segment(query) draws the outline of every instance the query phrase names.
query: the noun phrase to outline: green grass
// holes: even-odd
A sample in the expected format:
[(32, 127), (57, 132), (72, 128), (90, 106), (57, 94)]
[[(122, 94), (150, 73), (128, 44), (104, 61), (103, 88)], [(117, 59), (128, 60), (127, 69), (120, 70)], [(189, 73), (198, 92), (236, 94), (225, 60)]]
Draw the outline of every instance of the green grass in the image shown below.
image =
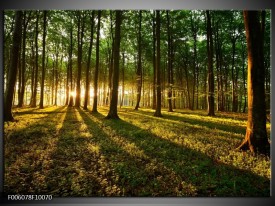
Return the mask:
[[(99, 113), (95, 114), (81, 109), (61, 107), (49, 107), (44, 109), (33, 109), (27, 108), (14, 110), (15, 118), (19, 121), (4, 123), (5, 177), (4, 190), (8, 193), (22, 193), (51, 194), (55, 196), (223, 196), (269, 196), (271, 174), (270, 159), (260, 155), (254, 156), (249, 152), (242, 152), (234, 150), (244, 137), (245, 133), (246, 119), (246, 114), (224, 113), (217, 113), (217, 117), (208, 117), (205, 111), (198, 111), (178, 110), (172, 113), (163, 111), (164, 118), (153, 117), (154, 111), (150, 109), (141, 109), (137, 112), (131, 108), (123, 108), (119, 110), (120, 120), (104, 120), (109, 108), (99, 108)], [(268, 130), (271, 124), (267, 124)]]

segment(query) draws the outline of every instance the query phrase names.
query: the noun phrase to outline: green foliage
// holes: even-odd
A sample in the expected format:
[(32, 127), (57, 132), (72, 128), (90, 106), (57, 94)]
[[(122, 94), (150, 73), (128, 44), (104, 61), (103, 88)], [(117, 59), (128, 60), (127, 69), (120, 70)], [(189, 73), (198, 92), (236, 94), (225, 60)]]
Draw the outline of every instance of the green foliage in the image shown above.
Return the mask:
[(245, 114), (223, 113), (217, 113), (217, 117), (209, 117), (202, 111), (177, 110), (174, 114), (163, 111), (164, 118), (157, 118), (153, 116), (153, 110), (147, 109), (141, 109), (137, 111), (127, 108), (119, 109), (120, 120), (106, 120), (107, 108), (99, 108), (99, 114), (94, 114), (81, 109), (61, 107), (50, 107), (43, 109), (26, 108), (13, 110), (18, 122), (5, 123), (4, 127), (5, 149), (5, 181), (4, 188), (5, 192), (24, 194), (30, 193), (49, 194), (56, 196), (269, 196), (271, 175), (270, 160), (263, 156), (254, 156), (249, 152), (234, 151), (235, 146), (242, 140), (245, 133)]

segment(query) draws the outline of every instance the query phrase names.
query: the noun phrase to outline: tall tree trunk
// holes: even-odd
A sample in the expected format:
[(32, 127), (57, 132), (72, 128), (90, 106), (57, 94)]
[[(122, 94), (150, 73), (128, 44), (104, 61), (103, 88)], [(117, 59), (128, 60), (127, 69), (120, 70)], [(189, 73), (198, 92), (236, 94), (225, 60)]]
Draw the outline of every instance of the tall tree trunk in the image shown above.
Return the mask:
[(156, 32), (155, 15), (155, 11), (153, 11), (153, 19), (152, 17), (153, 26), (152, 24), (153, 30), (153, 54), (152, 58), (153, 62), (153, 96), (152, 109), (156, 109)]
[(135, 110), (138, 110), (140, 104), (141, 96), (142, 80), (142, 72), (141, 55), (141, 45), (141, 28), (142, 16), (142, 12), (140, 9), (139, 14), (139, 21), (138, 38), (138, 53), (137, 70), (136, 75), (137, 75), (136, 79), (137, 83), (137, 100), (135, 108)]
[(112, 84), (112, 91), (111, 93), (112, 97), (111, 99), (110, 106), (108, 114), (106, 118), (109, 119), (119, 119), (119, 117), (117, 113), (118, 93), (119, 75), (119, 68), (120, 48), (120, 38), (122, 18), (122, 12), (121, 10), (117, 10), (116, 13), (116, 21), (115, 36), (114, 49), (113, 47), (114, 53), (114, 66)]
[(189, 79), (187, 62), (185, 62), (184, 68), (186, 79), (186, 86), (187, 96), (188, 108), (191, 109), (192, 109), (191, 104), (190, 90), (189, 83)]
[(41, 109), (45, 106), (43, 105), (44, 103), (44, 89), (45, 73), (45, 51), (46, 37), (46, 33), (47, 17), (47, 11), (44, 11), (43, 14), (43, 44), (42, 48), (43, 46), (42, 53), (42, 71), (41, 86), (40, 101), (39, 108)]
[(38, 54), (39, 56), (38, 51), (38, 38), (39, 30), (38, 26), (39, 18), (39, 11), (37, 11), (36, 26), (35, 43), (35, 65), (34, 78), (33, 95), (31, 101), (31, 105), (29, 106), (34, 107), (36, 107), (37, 95), (37, 91), (38, 75)]
[(270, 155), (270, 145), (268, 141), (267, 133), (266, 128), (266, 118), (265, 91), (265, 87), (264, 89), (265, 81), (264, 56), (263, 53), (263, 37), (264, 29), (265, 28), (261, 27), (259, 19), (260, 13), (259, 11), (243, 11), (247, 43), (248, 55), (248, 72), (247, 81), (248, 103), (248, 116), (246, 134), (244, 140), (238, 148), (239, 149), (249, 149), (253, 153), (261, 153), (265, 154)]
[[(11, 60), (12, 47), (8, 46), (6, 45), (8, 44), (3, 44), (3, 49), (4, 57), (3, 55), (4, 67), (4, 78), (5, 82), (4, 89), (5, 91), (8, 86), (9, 73), (8, 69), (10, 68)], [(14, 14), (11, 26), (9, 31), (8, 32), (4, 32), (4, 41), (2, 42), (12, 42), (11, 34), (13, 34), (15, 18), (15, 16)], [(5, 15), (3, 18), (3, 21), (5, 21)]]
[(207, 71), (207, 66), (205, 66), (205, 70), (204, 83), (204, 93), (205, 91), (204, 99), (203, 108), (206, 109), (207, 107), (207, 97), (208, 99), (207, 92), (208, 94), (207, 89), (208, 89), (207, 86), (207, 80), (208, 76)]
[(244, 93), (243, 91), (244, 95), (243, 93), (244, 97), (244, 100), (243, 111), (241, 112), (245, 113), (246, 111), (247, 104), (246, 89), (247, 91), (246, 87), (246, 83), (245, 70), (245, 50), (243, 42), (242, 44), (242, 66), (243, 82), (243, 89)]
[(158, 9), (156, 12), (156, 37), (157, 49), (156, 66), (156, 85), (157, 89), (156, 100), (156, 109), (154, 115), (154, 116), (158, 117), (162, 117), (161, 110), (161, 77), (160, 70), (161, 72), (160, 63), (160, 12)]
[(19, 50), (21, 42), (22, 30), (22, 11), (16, 11), (15, 16), (15, 25), (13, 33), (12, 49), (11, 56), (11, 60), (10, 67), (8, 71), (9, 72), (8, 76), (6, 92), (5, 91), (4, 106), (4, 121), (14, 121), (14, 119), (12, 115), (12, 104), (13, 100), (15, 83), (16, 81), (17, 69), (19, 54)]
[(32, 102), (32, 98), (34, 90), (34, 76), (35, 66), (35, 62), (34, 58), (35, 60), (35, 56), (34, 52), (35, 54), (34, 48), (34, 44), (33, 46), (32, 40), (30, 44), (31, 44), (31, 96), (29, 106), (30, 106)]
[(19, 95), (18, 107), (22, 107), (24, 103), (25, 85), (25, 80), (26, 62), (26, 44), (27, 32), (27, 28), (30, 18), (30, 14), (27, 18), (27, 12), (25, 11), (23, 15), (23, 28), (22, 45), (22, 68), (21, 79), (21, 83)]
[(219, 47), (219, 33), (218, 29), (219, 27), (218, 23), (215, 24), (214, 35), (214, 40), (215, 54), (216, 62), (217, 80), (217, 99), (216, 103), (217, 107), (217, 111), (220, 111), (221, 105), (221, 78), (220, 80), (221, 74), (220, 60)]
[(65, 105), (67, 106), (69, 103), (69, 94), (70, 90), (69, 85), (69, 63), (67, 64), (66, 79), (66, 96)]
[(69, 102), (68, 106), (71, 107), (72, 107), (74, 103), (73, 100), (74, 99), (73, 96), (73, 83), (72, 66), (72, 60), (73, 44), (73, 25), (71, 25), (70, 32), (70, 41), (69, 58), (69, 65), (68, 69), (69, 69), (70, 89), (70, 93)]
[(120, 109), (123, 105), (124, 98), (125, 88), (125, 54), (123, 51), (122, 56), (122, 61), (123, 59), (122, 68), (122, 91), (120, 105)]
[(231, 70), (232, 86), (232, 112), (237, 112), (238, 108), (237, 100), (236, 83), (237, 83), (235, 79), (236, 78), (235, 75), (237, 76), (237, 71), (236, 73), (235, 71), (236, 75), (235, 73), (234, 75), (235, 67), (235, 61), (236, 45), (236, 39), (237, 41), (236, 37), (232, 37), (232, 61)]
[[(17, 105), (19, 102), (20, 98), (21, 94), (20, 96), (21, 89), (22, 73), (22, 64), (21, 60), (20, 56), (21, 58), (22, 48), (21, 49), (22, 45), (21, 46), (20, 44), (19, 51), (18, 66), (18, 82), (17, 86), (18, 84), (17, 93), (18, 91), (17, 100), (18, 98)], [(15, 91), (15, 93), (14, 96), (16, 93)], [(14, 100), (15, 102), (15, 97)], [(22, 42), (20, 43), (22, 44)]]
[[(104, 67), (103, 83), (103, 104), (104, 106), (108, 104), (106, 104), (107, 102), (107, 93), (106, 89), (107, 77), (107, 68), (108, 70), (107, 66)], [(107, 52), (106, 65), (109, 65), (108, 62), (109, 64), (109, 59), (108, 54)]]
[(93, 107), (92, 112), (97, 113), (98, 95), (98, 81), (99, 65), (99, 48), (100, 28), (101, 11), (99, 9), (98, 14), (98, 19), (97, 30), (97, 34), (96, 51), (96, 65), (94, 77), (94, 96)]
[[(176, 109), (176, 92), (174, 88), (173, 90), (174, 84), (174, 59), (175, 55), (174, 46), (173, 36), (171, 33), (171, 66), (170, 64), (171, 68), (171, 74), (170, 72), (171, 80), (170, 79), (171, 83), (172, 89), (171, 87), (172, 92), (172, 96), (173, 102), (172, 100), (173, 105), (173, 109)], [(173, 29), (173, 25), (172, 23), (172, 27)]]
[(54, 105), (57, 106), (57, 98), (58, 94), (57, 94), (59, 82), (59, 76), (58, 78), (59, 72), (58, 73), (59, 68), (58, 70), (59, 65), (58, 60), (59, 58), (58, 47), (57, 45), (56, 52), (56, 59), (54, 69), (54, 75), (55, 79), (54, 90)]
[(207, 9), (206, 13), (207, 15), (207, 44), (208, 62), (208, 114), (209, 116), (213, 116), (215, 115), (214, 110), (214, 83), (213, 64), (213, 42), (212, 35), (211, 18), (210, 13)]
[[(265, 82), (266, 100), (266, 110), (270, 110), (271, 104), (270, 98), (271, 93), (270, 88), (270, 75), (271, 73), (270, 68), (270, 53), (268, 52), (266, 56), (264, 52), (264, 56), (265, 74)], [(261, 17), (261, 27), (264, 28), (265, 28), (266, 20), (266, 11), (264, 10), (262, 10)], [(263, 34), (263, 39), (265, 40), (265, 31)], [(264, 45), (264, 50), (266, 50), (265, 47)], [(270, 49), (270, 47), (267, 48)]]
[(197, 47), (196, 49), (197, 45), (197, 28), (195, 24), (192, 15), (191, 18), (191, 22), (192, 34), (194, 42), (193, 47), (194, 51), (193, 62), (193, 76), (192, 93), (192, 101), (190, 109), (192, 110), (194, 109), (195, 101), (195, 94), (196, 82), (197, 76), (196, 71), (197, 73), (196, 69), (197, 65)]
[(51, 85), (51, 105), (54, 105), (54, 93), (55, 89), (54, 91), (55, 85), (55, 61), (57, 60), (53, 60), (52, 65), (52, 72), (51, 76), (52, 74)]
[(110, 99), (112, 95), (111, 93), (112, 89), (112, 81), (113, 75), (114, 59), (114, 46), (113, 23), (113, 11), (110, 11), (110, 31), (111, 35), (110, 36), (111, 43), (111, 47), (109, 51), (109, 72), (108, 85), (109, 87), (107, 92), (106, 105), (108, 105), (110, 101)]
[(229, 94), (228, 89), (228, 81), (229, 77), (228, 79), (229, 74), (228, 67), (229, 66), (225, 65), (224, 72), (225, 82), (224, 80), (225, 84), (225, 96), (224, 100), (225, 110), (228, 111), (229, 111), (229, 100), (228, 95), (229, 97), (228, 92)]
[(219, 34), (219, 25), (217, 22), (216, 27), (216, 36), (215, 34), (216, 39), (215, 43), (216, 47), (216, 56), (217, 74), (217, 94), (218, 98), (217, 105), (218, 111), (224, 111), (224, 94), (223, 87), (224, 81), (223, 83), (222, 64), (223, 58), (222, 51), (221, 42)]
[(88, 99), (90, 91), (90, 71), (91, 61), (92, 47), (93, 43), (94, 27), (94, 17), (95, 11), (92, 11), (92, 15), (90, 19), (91, 28), (90, 29), (90, 41), (88, 54), (88, 58), (86, 70), (86, 83), (84, 103), (84, 109), (87, 110), (88, 103)]
[(172, 40), (171, 35), (170, 20), (169, 11), (166, 11), (167, 23), (168, 41), (168, 66), (167, 71), (168, 89), (168, 112), (173, 112), (172, 101), (172, 68), (172, 46), (171, 44)]
[(76, 107), (80, 107), (81, 99), (81, 83), (82, 65), (82, 52), (83, 54), (82, 48), (83, 44), (84, 26), (84, 18), (82, 15), (82, 11), (77, 11), (78, 13), (78, 31), (77, 35), (78, 41), (78, 51), (77, 66), (78, 70), (77, 75), (77, 80), (76, 85), (77, 83), (76, 90), (76, 96), (75, 105)]

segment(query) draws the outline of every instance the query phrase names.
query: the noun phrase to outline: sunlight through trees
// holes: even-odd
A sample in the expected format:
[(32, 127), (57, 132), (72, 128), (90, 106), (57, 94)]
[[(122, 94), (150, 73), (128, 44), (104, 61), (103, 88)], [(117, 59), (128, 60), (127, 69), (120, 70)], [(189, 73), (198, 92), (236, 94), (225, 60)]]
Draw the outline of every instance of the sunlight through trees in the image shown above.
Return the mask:
[(209, 10), (30, 10), (18, 11), (6, 10), (4, 14), (3, 52), (4, 98), (5, 180), (5, 191), (12, 193), (47, 193), (59, 196), (269, 196), (271, 175), (270, 148), (270, 121), (271, 71), (270, 53), (271, 41), (271, 11)]

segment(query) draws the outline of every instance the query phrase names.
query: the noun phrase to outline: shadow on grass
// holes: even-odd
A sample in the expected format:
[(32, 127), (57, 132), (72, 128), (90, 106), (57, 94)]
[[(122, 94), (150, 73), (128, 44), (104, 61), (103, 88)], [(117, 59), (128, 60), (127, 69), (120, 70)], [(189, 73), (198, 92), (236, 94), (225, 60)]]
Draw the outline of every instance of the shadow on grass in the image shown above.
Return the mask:
[[(22, 194), (35, 193), (40, 192), (40, 194), (46, 191), (44, 185), (42, 183), (40, 174), (43, 170), (43, 165), (47, 158), (47, 153), (50, 146), (51, 140), (56, 134), (55, 126), (59, 116), (53, 115), (56, 112), (62, 112), (64, 109), (64, 107), (58, 107), (53, 111), (46, 116), (42, 118), (38, 119), (34, 122), (26, 127), (22, 129), (12, 131), (12, 130), (5, 134), (4, 149), (5, 169), (4, 192), (12, 194)], [(17, 124), (21, 124), (20, 120), (14, 124), (15, 128)], [(25, 114), (32, 114), (32, 110)]]
[(223, 130), (215, 129), (211, 129), (207, 127), (201, 126), (197, 124), (192, 124), (175, 120), (171, 120), (169, 117), (163, 118), (157, 118), (151, 115), (143, 114), (136, 112), (121, 111), (120, 113), (126, 121), (132, 123), (138, 127), (141, 127), (148, 130), (153, 133), (174, 142), (183, 142), (186, 140), (200, 142), (204, 144), (217, 145), (225, 145), (225, 142), (227, 148), (233, 149), (237, 147), (243, 139), (243, 136), (232, 132), (227, 132)]
[[(216, 129), (221, 130), (227, 132), (232, 132), (242, 134), (244, 135), (246, 130), (245, 126), (240, 126), (232, 124), (222, 124), (217, 121), (218, 122), (214, 122), (202, 120), (197, 118), (193, 118), (187, 115), (191, 115), (188, 113), (184, 116), (178, 117), (180, 116), (173, 116), (175, 115), (165, 113), (161, 119), (160, 117), (160, 121), (163, 120), (172, 120), (176, 121), (190, 124), (195, 125), (202, 126), (206, 127), (210, 129)], [(133, 110), (129, 112), (131, 113), (148, 115), (149, 118), (151, 116), (153, 119), (153, 112), (146, 111), (140, 110), (137, 112)], [(207, 115), (203, 115), (199, 114), (198, 115), (203, 117), (207, 117)], [(216, 119), (220, 118), (224, 118), (222, 117), (210, 117)], [(232, 130), (232, 127), (234, 127), (234, 130)], [(180, 114), (184, 114), (186, 113), (182, 113)]]
[[(155, 168), (152, 160), (142, 155), (142, 151), (137, 151), (134, 145), (122, 139), (114, 133), (110, 126), (104, 123), (102, 120), (105, 116), (99, 113), (93, 113), (85, 112), (80, 109), (78, 111), (86, 125), (87, 125), (90, 132), (94, 136), (94, 140), (100, 149), (100, 153), (104, 158), (109, 169), (113, 175), (106, 177), (112, 188), (118, 188), (118, 190), (114, 193), (102, 188), (105, 192), (104, 196), (156, 196), (176, 196), (175, 190), (178, 184), (177, 179), (169, 179), (172, 177), (166, 175), (172, 173), (167, 169)], [(139, 155), (137, 157), (130, 153), (135, 149), (134, 153)], [(110, 120), (119, 123), (121, 120)]]
[(98, 129), (95, 124), (91, 129), (87, 129), (85, 122), (79, 114), (79, 109), (73, 107), (73, 108), (68, 107), (62, 128), (60, 130), (55, 150), (52, 154), (52, 163), (51, 168), (46, 178), (47, 180), (48, 193), (57, 196), (72, 196), (76, 197), (85, 196), (119, 196), (120, 188), (116, 185), (115, 180), (117, 179), (116, 175), (110, 166), (104, 155), (99, 151), (97, 142), (100, 138), (104, 138), (104, 135), (99, 127)]
[[(226, 112), (216, 111), (215, 114), (214, 118), (222, 118), (234, 120), (245, 121), (247, 120), (247, 115), (246, 113), (230, 112), (231, 111)], [(181, 110), (177, 110), (177, 109), (173, 112), (183, 114), (194, 114), (202, 116), (208, 116), (206, 110), (186, 110), (188, 111)]]
[[(90, 129), (92, 131), (97, 123), (103, 131), (107, 128), (111, 129), (112, 132), (110, 136), (104, 138), (114, 139), (117, 135), (123, 141), (131, 143), (135, 145), (135, 149), (143, 152), (148, 159), (145, 162), (137, 156), (133, 162), (127, 161), (128, 165), (125, 165), (124, 170), (116, 170), (119, 176), (122, 176), (125, 169), (130, 168), (137, 162), (142, 161), (144, 165), (138, 168), (139, 173), (146, 176), (148, 171), (144, 170), (148, 164), (154, 163), (156, 167), (162, 168), (167, 170), (166, 175), (174, 174), (174, 176), (169, 178), (175, 178), (179, 181), (176, 189), (179, 194), (174, 191), (174, 196), (182, 194), (185, 195), (179, 190), (194, 189), (189, 195), (206, 196), (269, 196), (270, 187), (270, 182), (268, 178), (262, 177), (248, 171), (241, 170), (233, 166), (216, 162), (204, 154), (189, 148), (184, 147), (154, 135), (147, 130), (142, 129), (122, 120), (105, 120), (101, 114), (93, 115), (88, 115), (79, 109), (79, 112)], [(156, 169), (153, 172), (153, 177), (162, 177), (162, 172), (156, 168), (152, 167)], [(113, 151), (113, 156), (119, 155), (124, 155), (121, 149), (117, 151)], [(137, 196), (142, 196), (140, 192), (134, 195)], [(109, 144), (113, 144), (115, 141), (109, 141)], [(97, 121), (92, 121), (93, 117), (97, 119)], [(166, 196), (163, 192), (160, 196)], [(131, 154), (127, 153), (129, 159)], [(189, 187), (186, 185), (191, 185), (194, 187)], [(159, 190), (163, 190), (163, 188), (158, 188)], [(166, 191), (172, 188), (166, 188)], [(113, 148), (110, 145), (108, 147)], [(163, 185), (165, 188), (165, 182)]]
[(19, 116), (27, 114), (51, 114), (64, 113), (63, 111), (59, 111), (59, 108), (61, 107), (57, 107), (57, 109), (53, 111), (40, 111), (45, 109), (35, 109), (30, 111), (20, 112), (16, 112), (16, 116)]
[[(53, 113), (25, 129), (20, 134), (27, 134), (32, 127), (39, 135), (32, 134), (27, 142), (27, 136), (22, 137), (18, 141), (9, 143), (12, 148), (7, 155), (11, 164), (18, 164), (13, 167), (8, 167), (8, 181), (5, 187), (5, 191), (10, 193), (25, 194), (31, 193), (42, 194), (51, 194), (55, 196), (269, 196), (269, 179), (235, 167), (216, 162), (200, 152), (179, 145), (164, 139), (134, 125), (122, 120), (106, 120), (102, 114), (91, 114), (81, 109), (67, 108), (65, 114), (62, 108), (57, 108), (57, 116)], [(19, 161), (21, 155), (25, 157), (22, 150), (26, 150), (27, 156)], [(17, 159), (10, 159), (13, 154)], [(45, 130), (40, 131), (43, 125)]]
[[(9, 144), (11, 145), (7, 145), (11, 147), (16, 146), (20, 146), (28, 143), (31, 149), (31, 143), (40, 143), (42, 146), (41, 138), (48, 134), (52, 133), (52, 127), (48, 126), (49, 123), (54, 122), (56, 116), (50, 116), (50, 115), (58, 113), (64, 113), (64, 111), (61, 111), (66, 107), (57, 107), (56, 109), (50, 112), (40, 112), (44, 114), (48, 114), (48, 115), (37, 119), (35, 122), (22, 129), (14, 131), (15, 132), (11, 131), (8, 137), (4, 137), (6, 141), (5, 144)], [(32, 109), (31, 111), (25, 112), (19, 112), (20, 115), (29, 114), (34, 114)], [(19, 122), (15, 123), (14, 128), (18, 124), (20, 124), (20, 120)]]

